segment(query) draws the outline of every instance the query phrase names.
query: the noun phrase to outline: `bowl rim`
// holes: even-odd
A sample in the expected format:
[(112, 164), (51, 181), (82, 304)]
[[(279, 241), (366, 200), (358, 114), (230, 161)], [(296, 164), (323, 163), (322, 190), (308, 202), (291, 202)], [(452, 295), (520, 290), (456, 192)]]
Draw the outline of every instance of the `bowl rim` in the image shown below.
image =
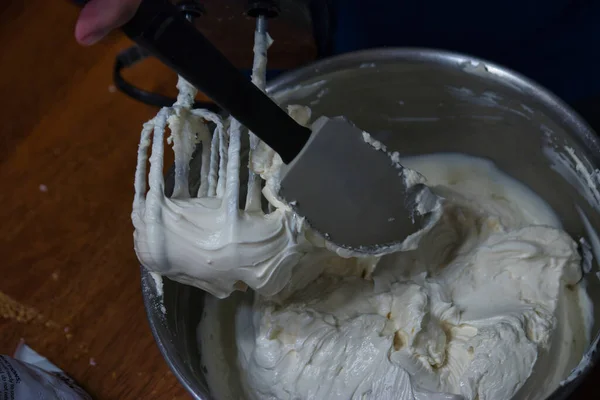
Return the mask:
[[(298, 68), (283, 73), (267, 83), (266, 92), (272, 94), (287, 88), (293, 81), (314, 79), (316, 74), (324, 74), (342, 70), (346, 67), (354, 67), (358, 64), (397, 61), (421, 62), (444, 66), (470, 73), (490, 77), (502, 84), (534, 97), (538, 101), (554, 113), (570, 132), (576, 135), (582, 146), (588, 150), (595, 164), (600, 166), (600, 139), (584, 119), (561, 99), (550, 91), (539, 84), (515, 71), (478, 57), (467, 54), (432, 48), (402, 47), (386, 47), (355, 51), (321, 59)], [(166, 320), (164, 314), (156, 312), (158, 302), (162, 302), (162, 294), (157, 293), (151, 273), (142, 265), (140, 270), (141, 276), (143, 302), (150, 328), (161, 354), (178, 381), (195, 400), (212, 400), (211, 395), (198, 394), (196, 382), (189, 379), (181, 365), (175, 363), (171, 356), (176, 352), (172, 340), (159, 331), (159, 323), (166, 329)], [(584, 355), (591, 361), (581, 369), (576, 377), (560, 385), (546, 400), (564, 400), (575, 391), (588, 376), (600, 359), (600, 333), (591, 341), (591, 345)]]

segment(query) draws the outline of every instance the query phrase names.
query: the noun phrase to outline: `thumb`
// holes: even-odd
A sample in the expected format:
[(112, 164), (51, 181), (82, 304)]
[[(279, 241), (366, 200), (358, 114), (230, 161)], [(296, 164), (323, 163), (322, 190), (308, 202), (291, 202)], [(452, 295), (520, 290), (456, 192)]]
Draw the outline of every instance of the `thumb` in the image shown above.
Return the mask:
[(75, 29), (75, 37), (78, 42), (83, 45), (91, 45), (99, 41), (111, 31), (123, 25), (131, 19), (134, 15), (142, 0), (91, 0), (85, 6), (80, 13)]

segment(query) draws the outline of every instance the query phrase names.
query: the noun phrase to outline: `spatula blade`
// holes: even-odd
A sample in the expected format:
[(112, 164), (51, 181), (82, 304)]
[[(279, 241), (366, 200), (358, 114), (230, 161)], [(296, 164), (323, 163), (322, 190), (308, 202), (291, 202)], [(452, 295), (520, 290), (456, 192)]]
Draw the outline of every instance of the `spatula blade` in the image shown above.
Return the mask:
[[(423, 220), (416, 211), (416, 198), (425, 189), (424, 185), (407, 185), (407, 173), (411, 171), (392, 161), (388, 153), (366, 142), (362, 131), (341, 117), (331, 118), (321, 117), (313, 124), (311, 137), (300, 153), (283, 171), (280, 190), (280, 195), (290, 204), (299, 215), (304, 216), (312, 228), (323, 235), (334, 244), (362, 252), (375, 252), (382, 247), (400, 243), (420, 228)], [(430, 203), (425, 208), (434, 206)]]

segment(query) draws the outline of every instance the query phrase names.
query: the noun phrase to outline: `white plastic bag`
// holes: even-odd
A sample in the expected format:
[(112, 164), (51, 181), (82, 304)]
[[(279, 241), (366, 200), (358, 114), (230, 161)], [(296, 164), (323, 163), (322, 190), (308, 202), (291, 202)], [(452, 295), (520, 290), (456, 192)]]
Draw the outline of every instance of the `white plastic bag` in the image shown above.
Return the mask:
[(92, 400), (92, 398), (61, 370), (22, 342), (21, 341), (13, 357), (0, 355), (0, 400)]

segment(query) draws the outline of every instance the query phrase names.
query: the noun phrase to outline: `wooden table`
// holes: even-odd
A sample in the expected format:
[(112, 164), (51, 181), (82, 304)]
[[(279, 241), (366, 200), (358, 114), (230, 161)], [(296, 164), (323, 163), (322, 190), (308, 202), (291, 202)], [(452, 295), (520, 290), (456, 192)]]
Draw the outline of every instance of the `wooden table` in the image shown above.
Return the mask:
[[(134, 101), (115, 91), (110, 77), (115, 53), (129, 46), (129, 42), (117, 33), (92, 49), (76, 46), (72, 35), (77, 9), (67, 2), (40, 0), (21, 1), (5, 0), (0, 5), (0, 28), (2, 79), (0, 84), (2, 127), (0, 138), (0, 179), (6, 189), (0, 191), (2, 230), (0, 244), (0, 354), (11, 354), (21, 338), (68, 373), (97, 399), (189, 399), (159, 354), (147, 324), (141, 298), (138, 264), (132, 246), (132, 226), (130, 220), (136, 148), (142, 123), (152, 117), (157, 110)], [(238, 66), (250, 66), (253, 22), (242, 17), (224, 1), (205, 1), (209, 12), (201, 28)], [(274, 22), (275, 42), (271, 52), (271, 66), (286, 68), (304, 63), (314, 55), (308, 33)], [(155, 62), (144, 62), (128, 73), (128, 77), (145, 88), (174, 95), (175, 76)], [(591, 378), (585, 393), (595, 393)], [(595, 370), (595, 378), (600, 379), (600, 370)]]

